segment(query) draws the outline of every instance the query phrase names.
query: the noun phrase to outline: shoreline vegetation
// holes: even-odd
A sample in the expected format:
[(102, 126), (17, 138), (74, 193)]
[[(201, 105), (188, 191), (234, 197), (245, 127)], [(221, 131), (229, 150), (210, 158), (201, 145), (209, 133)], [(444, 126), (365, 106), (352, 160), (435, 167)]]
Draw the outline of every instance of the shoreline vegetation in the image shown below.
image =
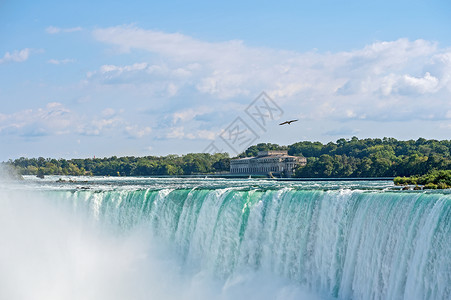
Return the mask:
[[(426, 188), (441, 188), (445, 186), (451, 186), (451, 182), (442, 178), (451, 172), (451, 140), (428, 140), (421, 138), (416, 140), (400, 141), (393, 138), (374, 138), (360, 139), (354, 137), (350, 139), (341, 139), (325, 144), (318, 142), (303, 141), (286, 146), (268, 143), (261, 143), (250, 147), (237, 157), (245, 157), (256, 156), (258, 151), (277, 150), (287, 150), (289, 155), (306, 157), (307, 165), (296, 169), (293, 177), (300, 178), (360, 178), (393, 177), (396, 185), (422, 185)], [(132, 156), (122, 157), (71, 159), (40, 158), (20, 158), (1, 163), (4, 166), (12, 167), (21, 175), (34, 175), (41, 177), (48, 175), (127, 176), (162, 176), (228, 174), (231, 160), (228, 153), (191, 153), (184, 155), (151, 156), (137, 157)], [(443, 176), (433, 172), (447, 170)]]
[(414, 185), (413, 189), (447, 189), (451, 188), (451, 170), (434, 170), (426, 174), (421, 176), (399, 177), (395, 177), (394, 180), (395, 185), (402, 186), (406, 186), (406, 189), (409, 188), (409, 185)]

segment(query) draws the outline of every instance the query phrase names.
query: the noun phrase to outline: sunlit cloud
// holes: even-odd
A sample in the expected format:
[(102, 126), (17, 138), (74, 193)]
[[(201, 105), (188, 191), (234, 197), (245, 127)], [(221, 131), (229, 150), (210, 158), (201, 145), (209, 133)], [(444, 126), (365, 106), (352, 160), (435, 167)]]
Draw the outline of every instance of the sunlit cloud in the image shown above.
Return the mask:
[[(342, 120), (405, 120), (439, 118), (445, 118), (446, 111), (451, 108), (449, 103), (451, 75), (451, 49), (440, 49), (436, 43), (423, 40), (410, 41), (406, 39), (376, 42), (356, 50), (336, 53), (298, 52), (246, 46), (242, 41), (209, 42), (200, 40), (178, 33), (169, 33), (142, 29), (135, 26), (118, 26), (94, 30), (93, 35), (98, 41), (112, 46), (123, 54), (135, 50), (151, 52), (156, 59), (123, 66), (105, 65), (89, 73), (87, 77), (93, 82), (114, 85), (127, 83), (130, 88), (146, 85), (168, 97), (181, 93), (185, 88), (193, 92), (186, 96), (217, 99), (210, 104), (211, 109), (216, 110), (222, 101), (235, 102), (251, 101), (253, 97), (263, 90), (282, 103), (286, 109), (319, 118)], [(188, 116), (199, 113), (186, 111), (174, 113), (174, 121), (194, 118)], [(178, 128), (170, 136), (181, 136)], [(435, 98), (434, 103), (430, 101), (431, 97)]]
[(141, 126), (127, 120), (114, 110), (110, 108), (105, 110), (99, 115), (89, 116), (69, 109), (59, 102), (51, 102), (42, 108), (25, 110), (10, 114), (0, 114), (0, 135), (13, 135), (27, 137), (32, 137), (66, 135), (74, 134), (88, 136), (98, 136), (116, 134), (120, 132), (127, 137), (136, 138), (141, 138), (151, 133), (151, 128), (147, 126)]
[(65, 59), (59, 60), (55, 59), (51, 59), (47, 61), (50, 64), (58, 65), (62, 64), (66, 64), (75, 62), (75, 60), (73, 59)]
[(82, 27), (63, 28), (61, 28), (53, 26), (50, 26), (46, 28), (46, 32), (49, 34), (67, 33), (75, 32), (83, 30), (82, 29)]
[(124, 122), (121, 118), (115, 117), (111, 117), (113, 118), (96, 118), (85, 124), (79, 127), (78, 132), (80, 134), (90, 136), (99, 136), (108, 131), (118, 128), (122, 126)]
[(152, 130), (151, 129), (151, 128), (147, 126), (142, 128), (138, 126), (134, 125), (135, 126), (125, 126), (124, 131), (128, 136), (130, 138), (141, 138), (150, 134)]
[(31, 49), (27, 48), (20, 50), (15, 50), (11, 52), (6, 52), (3, 57), (4, 58), (0, 58), (0, 64), (8, 62), (23, 62), (27, 60), (28, 59), (31, 52)]
[(58, 135), (66, 133), (68, 128), (72, 125), (75, 119), (74, 114), (60, 103), (56, 102), (52, 102), (47, 104), (44, 108), (30, 109), (7, 115), (3, 115), (0, 121), (0, 135), (8, 135), (33, 136), (41, 136), (51, 134)]
[(180, 122), (183, 123), (191, 121), (197, 117), (198, 116), (203, 115), (209, 113), (213, 111), (213, 108), (204, 106), (200, 107), (198, 107), (194, 109), (192, 108), (181, 111), (175, 112), (173, 115), (173, 123), (175, 124)]
[(217, 137), (218, 133), (218, 132), (213, 131), (209, 130), (188, 130), (183, 127), (185, 126), (179, 126), (171, 128), (167, 131), (165, 138), (170, 139), (187, 139), (192, 140), (196, 139), (207, 140), (213, 140)]

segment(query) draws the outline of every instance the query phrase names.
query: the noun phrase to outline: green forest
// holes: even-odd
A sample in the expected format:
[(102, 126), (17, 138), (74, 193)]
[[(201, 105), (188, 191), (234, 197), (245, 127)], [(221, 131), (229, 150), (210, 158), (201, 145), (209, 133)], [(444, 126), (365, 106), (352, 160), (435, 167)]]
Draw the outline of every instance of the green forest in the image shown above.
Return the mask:
[(26, 158), (22, 157), (18, 159), (8, 161), (6, 164), (14, 166), (20, 175), (36, 175), (41, 177), (45, 175), (77, 175), (100, 176), (144, 176), (167, 175), (181, 175), (208, 174), (229, 171), (230, 159), (227, 153), (218, 153), (213, 155), (205, 153), (194, 153), (181, 156), (175, 155), (170, 155), (159, 157), (155, 156), (135, 157), (131, 156), (121, 157), (77, 159), (55, 159), (39, 157), (40, 158)]
[(328, 143), (303, 141), (287, 146), (280, 146), (276, 144), (259, 144), (248, 148), (240, 157), (255, 156), (259, 151), (268, 150), (288, 150), (288, 155), (303, 156), (307, 158), (306, 166), (298, 168), (295, 173), (295, 177), (304, 178), (333, 178), (356, 177), (389, 177), (419, 175), (423, 175), (432, 170), (451, 170), (451, 140), (428, 140), (421, 138), (416, 140), (400, 141), (393, 138), (360, 139), (354, 137), (348, 140), (342, 139)]
[[(262, 143), (249, 147), (245, 152), (241, 153), (239, 157), (257, 156), (258, 151), (269, 150), (287, 150), (289, 155), (307, 157), (307, 166), (296, 168), (295, 177), (306, 178), (380, 177), (410, 176), (414, 175), (419, 176), (424, 175), (434, 170), (451, 170), (451, 140), (428, 140), (421, 138), (416, 140), (400, 141), (393, 138), (373, 139), (360, 139), (354, 137), (350, 139), (342, 139), (325, 144), (318, 142), (302, 141), (288, 146), (266, 143)], [(182, 175), (224, 173), (229, 171), (230, 158), (227, 153), (208, 154), (204, 153), (193, 153), (180, 156), (176, 155), (135, 157), (131, 156), (126, 157), (94, 158), (81, 159), (27, 158), (23, 157), (4, 163), (15, 167), (18, 172), (23, 175), (74, 175), (129, 176)]]

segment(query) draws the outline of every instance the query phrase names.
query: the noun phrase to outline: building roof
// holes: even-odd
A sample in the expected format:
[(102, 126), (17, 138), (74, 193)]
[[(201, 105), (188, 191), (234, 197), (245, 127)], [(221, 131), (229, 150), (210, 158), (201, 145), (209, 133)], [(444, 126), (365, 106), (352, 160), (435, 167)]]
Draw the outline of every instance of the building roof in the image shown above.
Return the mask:
[(286, 150), (276, 151), (278, 150), (272, 150), (270, 151), (259, 151), (258, 155), (255, 157), (249, 157), (233, 159), (232, 158), (231, 162), (238, 162), (238, 161), (242, 162), (252, 160), (258, 160), (266, 158), (290, 158), (301, 159), (305, 159), (304, 157), (294, 156), (288, 155)]
[(268, 156), (288, 156), (288, 151), (286, 150), (269, 150), (267, 151), (259, 151), (257, 157)]

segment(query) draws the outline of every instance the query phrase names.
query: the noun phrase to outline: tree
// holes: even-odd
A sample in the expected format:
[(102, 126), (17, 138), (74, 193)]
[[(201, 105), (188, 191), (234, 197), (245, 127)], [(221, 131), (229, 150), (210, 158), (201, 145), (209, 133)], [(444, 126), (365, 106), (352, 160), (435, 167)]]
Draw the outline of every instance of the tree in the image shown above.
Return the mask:
[(39, 178), (43, 179), (44, 177), (44, 170), (41, 168), (39, 168), (37, 172), (37, 175), (35, 175)]
[[(303, 167), (298, 167), (295, 172), (296, 177), (358, 177), (423, 175), (433, 170), (444, 170), (451, 169), (451, 140), (428, 140), (421, 138), (417, 140), (399, 141), (393, 138), (373, 139), (359, 139), (353, 136), (350, 140), (342, 139), (324, 144), (320, 142), (301, 141), (288, 146), (284, 146), (268, 143), (261, 143), (250, 147), (239, 156), (256, 156), (258, 151), (277, 150), (288, 150), (289, 155), (303, 156), (307, 158), (307, 164)], [(230, 167), (230, 159), (227, 153), (217, 153), (213, 155), (206, 153), (192, 153), (180, 156), (176, 155), (135, 157), (131, 156), (89, 159), (73, 159), (29, 158), (21, 157), (15, 160), (10, 160), (6, 164), (14, 166), (19, 174), (28, 175), (49, 174), (84, 175), (135, 176), (166, 175), (199, 174), (228, 171)]]

